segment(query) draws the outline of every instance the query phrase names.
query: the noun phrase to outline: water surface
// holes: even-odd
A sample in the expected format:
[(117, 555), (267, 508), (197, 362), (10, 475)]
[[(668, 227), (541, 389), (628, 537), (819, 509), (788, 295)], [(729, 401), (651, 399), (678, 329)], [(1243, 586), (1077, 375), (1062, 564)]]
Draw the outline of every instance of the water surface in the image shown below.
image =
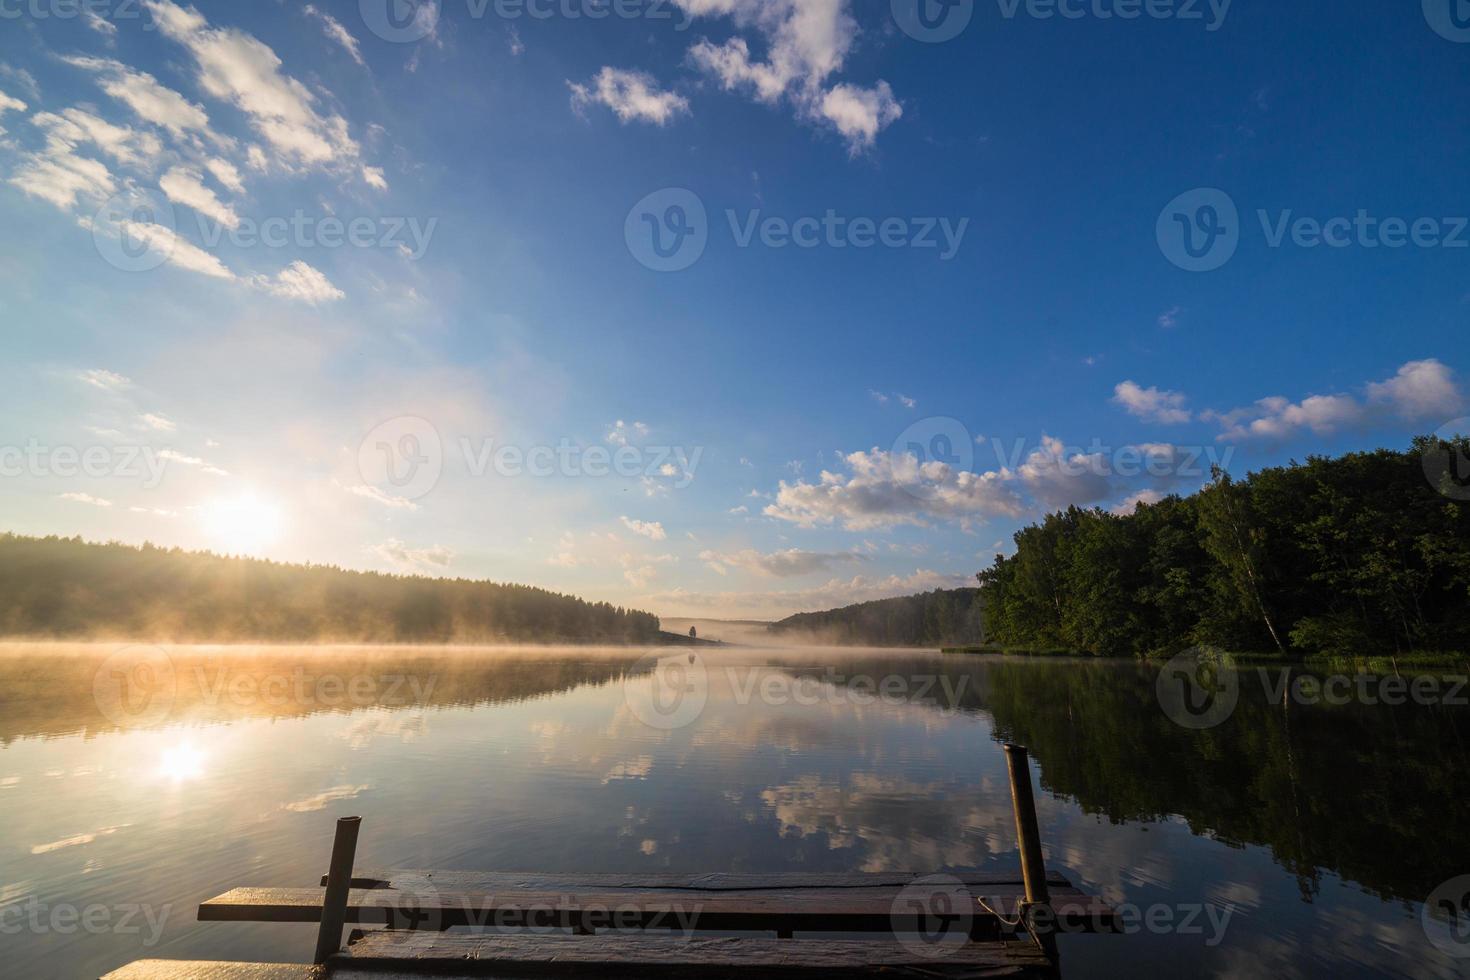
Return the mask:
[[(1016, 870), (1018, 864), (1001, 739), (1030, 745), (1047, 863), (1084, 888), (1173, 922), (1125, 936), (1063, 937), (1065, 976), (1461, 976), (1469, 964), (1433, 946), (1421, 920), (1422, 902), (1441, 881), (1470, 872), (1466, 710), (1438, 705), (1281, 706), (1245, 678), (1235, 712), (1217, 727), (1191, 731), (1170, 721), (1155, 696), (1157, 669), (1128, 663), (951, 656), (905, 651), (701, 649), (694, 697), (671, 703), (641, 649), (128, 648), (101, 644), (0, 646), (0, 926), (11, 976), (92, 977), (138, 957), (306, 960), (312, 951), (314, 927), (194, 922), (197, 903), (236, 885), (312, 886), (325, 866), (336, 816), (363, 816), (358, 866), (564, 872)], [(1442, 944), (1454, 934), (1432, 919)]]

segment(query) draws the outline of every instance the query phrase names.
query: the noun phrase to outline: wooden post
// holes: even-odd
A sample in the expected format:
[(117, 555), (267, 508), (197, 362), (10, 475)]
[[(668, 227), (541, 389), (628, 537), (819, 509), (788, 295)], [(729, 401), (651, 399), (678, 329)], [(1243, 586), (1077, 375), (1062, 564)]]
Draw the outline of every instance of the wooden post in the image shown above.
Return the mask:
[[(1021, 745), (1005, 744), (1005, 748), (1021, 859), (1025, 896), (1021, 915), (1031, 933), (1052, 964), (1053, 969), (1059, 969), (1056, 940), (1053, 928), (1042, 848), (1031, 782), (1027, 749)], [(1043, 905), (1043, 922), (1037, 923), (1032, 909)]]
[(1026, 898), (1027, 903), (1048, 903), (1049, 899), (1039, 831), (1031, 783), (1027, 750), (1023, 745), (1006, 744), (1005, 746)]
[(338, 819), (321, 915), (314, 964), (323, 964), (332, 955), (340, 950), (361, 818), (356, 815)]

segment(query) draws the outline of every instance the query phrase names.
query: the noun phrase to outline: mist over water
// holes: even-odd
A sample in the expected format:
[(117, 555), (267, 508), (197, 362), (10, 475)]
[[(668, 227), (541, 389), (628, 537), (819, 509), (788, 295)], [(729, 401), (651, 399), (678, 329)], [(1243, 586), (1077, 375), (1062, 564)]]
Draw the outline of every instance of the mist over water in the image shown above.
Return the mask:
[[(113, 645), (19, 644), (0, 646), (0, 893), (8, 968), (23, 976), (93, 977), (139, 957), (304, 960), (311, 954), (312, 926), (196, 922), (197, 904), (236, 885), (313, 886), (326, 864), (335, 817), (364, 816), (357, 866), (553, 872), (1016, 870), (1014, 830), (1000, 738), (1027, 742), (1039, 773), (1038, 804), (1048, 866), (1115, 903), (1157, 908), (1207, 907), (1202, 930), (1062, 938), (1065, 975), (1457, 976), (1458, 964), (1431, 945), (1420, 923), (1421, 900), (1440, 882), (1470, 867), (1467, 832), (1456, 818), (1468, 776), (1465, 710), (1434, 706), (1280, 707), (1246, 694), (1229, 720), (1208, 732), (1187, 731), (1167, 719), (1153, 696), (1157, 668), (1120, 662), (1020, 661), (911, 651), (792, 648), (121, 647)], [(679, 664), (693, 700), (657, 707), (658, 662)], [(105, 929), (55, 928), (49, 914), (59, 907), (106, 909)], [(695, 622), (701, 636), (720, 636), (718, 624)]]

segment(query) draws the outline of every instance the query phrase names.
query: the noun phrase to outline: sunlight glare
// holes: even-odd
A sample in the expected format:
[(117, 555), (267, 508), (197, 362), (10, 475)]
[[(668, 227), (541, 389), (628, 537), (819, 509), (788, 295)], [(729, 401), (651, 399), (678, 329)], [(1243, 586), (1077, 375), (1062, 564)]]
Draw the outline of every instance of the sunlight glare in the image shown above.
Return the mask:
[(203, 774), (206, 755), (190, 743), (185, 742), (165, 750), (160, 758), (159, 775), (178, 783), (199, 778)]
[(253, 492), (247, 492), (232, 497), (215, 499), (201, 507), (202, 525), (211, 547), (229, 554), (255, 555), (274, 544), (280, 536), (283, 520), (282, 511), (276, 503)]

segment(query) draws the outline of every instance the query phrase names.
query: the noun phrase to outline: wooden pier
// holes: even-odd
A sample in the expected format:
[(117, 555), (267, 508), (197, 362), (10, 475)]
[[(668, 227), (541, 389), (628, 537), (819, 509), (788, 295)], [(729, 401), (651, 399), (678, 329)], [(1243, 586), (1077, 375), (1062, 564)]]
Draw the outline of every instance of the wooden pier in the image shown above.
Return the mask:
[[(328, 980), (429, 976), (475, 978), (593, 977), (604, 980), (655, 978), (803, 978), (876, 975), (969, 978), (1059, 976), (1055, 933), (1113, 931), (1114, 910), (1043, 866), (1025, 748), (1006, 746), (1022, 864), (1017, 873), (907, 874), (548, 874), (352, 869), (360, 819), (340, 819), (329, 869), (318, 888), (235, 888), (199, 907), (200, 921), (320, 923), (314, 964), (290, 964), (142, 960), (111, 973), (103, 980)], [(346, 926), (379, 927), (352, 930), (345, 948), (341, 938)]]

